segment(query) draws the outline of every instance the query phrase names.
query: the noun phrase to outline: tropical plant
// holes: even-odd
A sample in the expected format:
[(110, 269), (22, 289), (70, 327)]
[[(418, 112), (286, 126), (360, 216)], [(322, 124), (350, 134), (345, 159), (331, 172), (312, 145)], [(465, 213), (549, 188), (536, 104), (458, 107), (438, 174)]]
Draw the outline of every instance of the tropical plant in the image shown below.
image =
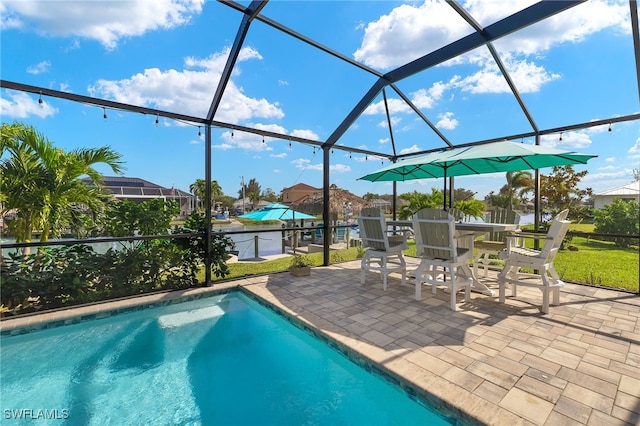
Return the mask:
[[(600, 210), (595, 211), (594, 230), (599, 233), (604, 233), (626, 235), (631, 237), (640, 235), (640, 204), (634, 200), (624, 200), (617, 198), (610, 204), (605, 206)], [(616, 246), (626, 248), (630, 246), (635, 241), (631, 238), (620, 236), (614, 237), (607, 237), (606, 240), (613, 241)]]
[[(93, 149), (78, 149), (67, 152), (60, 148), (56, 148), (46, 137), (32, 126), (16, 123), (9, 125), (3, 123), (1, 128), (0, 163), (0, 184), (3, 193), (1, 215), (13, 210), (17, 218), (8, 225), (17, 242), (31, 242), (34, 230), (42, 230), (40, 241), (45, 242), (51, 237), (57, 237), (67, 229), (80, 229), (86, 226), (89, 213), (94, 217), (103, 207), (108, 198), (101, 188), (103, 177), (93, 166), (100, 163), (108, 165), (114, 173), (120, 174), (123, 169), (120, 154), (113, 151), (107, 146)], [(89, 186), (79, 178), (86, 175), (94, 184)]]
[(417, 211), (423, 208), (431, 208), (443, 205), (444, 199), (442, 192), (436, 188), (432, 188), (431, 194), (420, 193), (416, 191), (410, 193), (406, 193), (398, 196), (409, 203), (404, 205), (400, 208), (399, 214), (399, 218), (403, 220), (411, 218)]
[(500, 190), (501, 194), (507, 195), (508, 207), (511, 210), (524, 198), (525, 194), (534, 190), (535, 184), (531, 171), (510, 171), (506, 173), (506, 185)]
[[(202, 212), (205, 208), (204, 202), (206, 199), (206, 181), (203, 179), (196, 179), (196, 181), (189, 186), (191, 193), (196, 196), (197, 202), (197, 208)], [(222, 190), (220, 184), (215, 180), (211, 180), (211, 204), (214, 208), (216, 204), (216, 200), (223, 196)]]
[(463, 200), (454, 202), (454, 207), (464, 213), (465, 217), (470, 217), (478, 218), (482, 216), (485, 210), (485, 204), (479, 200), (473, 199), (469, 200)]
[(313, 265), (313, 261), (306, 256), (300, 254), (296, 254), (291, 258), (290, 269), (295, 268), (301, 268)]

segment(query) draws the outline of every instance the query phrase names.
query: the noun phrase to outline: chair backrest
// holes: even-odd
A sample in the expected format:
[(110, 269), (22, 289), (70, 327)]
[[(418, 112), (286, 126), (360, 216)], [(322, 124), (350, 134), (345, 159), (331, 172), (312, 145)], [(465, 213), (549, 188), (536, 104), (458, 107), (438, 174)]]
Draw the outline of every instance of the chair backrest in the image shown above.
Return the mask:
[[(492, 209), (486, 212), (484, 216), (484, 221), (488, 223), (513, 224), (519, 225), (520, 219), (520, 215), (515, 211), (507, 209), (501, 209)], [(493, 241), (506, 242), (506, 232), (490, 232), (485, 235), (485, 241)]]
[(466, 217), (465, 213), (461, 210), (456, 208), (448, 208), (448, 213), (453, 216), (456, 221), (463, 221), (467, 218)]
[(387, 226), (383, 212), (378, 208), (363, 208), (358, 218), (359, 232), (362, 241), (363, 247), (368, 247), (377, 250), (385, 251), (389, 249), (389, 244), (387, 236)]
[(438, 209), (424, 208), (415, 213), (412, 219), (415, 236), (417, 254), (425, 257), (452, 260), (457, 261), (457, 250), (456, 241), (454, 237), (455, 229), (455, 218), (446, 211)]
[(571, 222), (563, 219), (567, 217), (568, 210), (564, 210), (554, 217), (547, 233), (547, 238), (539, 256), (549, 261), (553, 260), (556, 256), (561, 246), (565, 236), (568, 231)]

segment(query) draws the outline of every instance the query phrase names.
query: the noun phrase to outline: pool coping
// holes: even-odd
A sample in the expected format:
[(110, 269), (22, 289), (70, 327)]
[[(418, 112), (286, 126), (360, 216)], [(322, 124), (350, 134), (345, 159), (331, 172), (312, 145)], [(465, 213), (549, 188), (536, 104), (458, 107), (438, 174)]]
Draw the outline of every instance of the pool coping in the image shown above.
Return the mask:
[(126, 313), (183, 302), (230, 292), (238, 288), (241, 284), (235, 280), (210, 287), (200, 287), (168, 291), (163, 291), (151, 294), (123, 298), (106, 301), (67, 307), (49, 311), (32, 313), (16, 317), (7, 317), (0, 319), (0, 337), (24, 334), (41, 330), (114, 316)]

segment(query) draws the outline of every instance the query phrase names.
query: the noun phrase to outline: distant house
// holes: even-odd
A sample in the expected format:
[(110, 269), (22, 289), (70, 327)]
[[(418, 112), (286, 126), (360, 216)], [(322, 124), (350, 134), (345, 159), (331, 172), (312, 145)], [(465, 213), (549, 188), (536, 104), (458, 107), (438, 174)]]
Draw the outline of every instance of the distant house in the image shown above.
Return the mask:
[[(139, 178), (112, 176), (105, 176), (103, 185), (116, 199), (124, 199), (139, 203), (151, 199), (160, 198), (166, 200), (174, 200), (179, 203), (180, 209), (179, 218), (185, 218), (196, 208), (196, 197), (188, 192), (175, 188), (166, 188), (161, 186)], [(93, 184), (90, 178), (84, 178), (83, 181), (87, 184)]]
[(385, 213), (390, 213), (392, 209), (392, 203), (386, 200), (379, 198), (377, 199), (370, 200), (370, 203), (371, 207), (380, 209), (381, 210)]
[(617, 198), (624, 200), (634, 200), (640, 203), (640, 181), (635, 181), (633, 183), (601, 192), (594, 195), (594, 208), (597, 210), (601, 209), (605, 206), (610, 204)]
[(316, 188), (309, 185), (303, 183), (299, 183), (291, 187), (285, 188), (282, 191), (282, 202), (287, 205), (296, 205), (302, 202), (317, 193), (322, 191), (322, 188)]

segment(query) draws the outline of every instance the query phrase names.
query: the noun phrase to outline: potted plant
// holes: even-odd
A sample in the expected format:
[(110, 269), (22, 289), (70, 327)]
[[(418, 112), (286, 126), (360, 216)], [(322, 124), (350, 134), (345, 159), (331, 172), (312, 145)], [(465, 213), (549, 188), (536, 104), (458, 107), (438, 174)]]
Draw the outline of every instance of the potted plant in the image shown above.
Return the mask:
[(306, 276), (310, 275), (311, 270), (310, 266), (314, 263), (306, 256), (299, 254), (295, 254), (291, 260), (291, 264), (290, 265), (289, 270), (291, 274), (298, 277), (301, 276)]

